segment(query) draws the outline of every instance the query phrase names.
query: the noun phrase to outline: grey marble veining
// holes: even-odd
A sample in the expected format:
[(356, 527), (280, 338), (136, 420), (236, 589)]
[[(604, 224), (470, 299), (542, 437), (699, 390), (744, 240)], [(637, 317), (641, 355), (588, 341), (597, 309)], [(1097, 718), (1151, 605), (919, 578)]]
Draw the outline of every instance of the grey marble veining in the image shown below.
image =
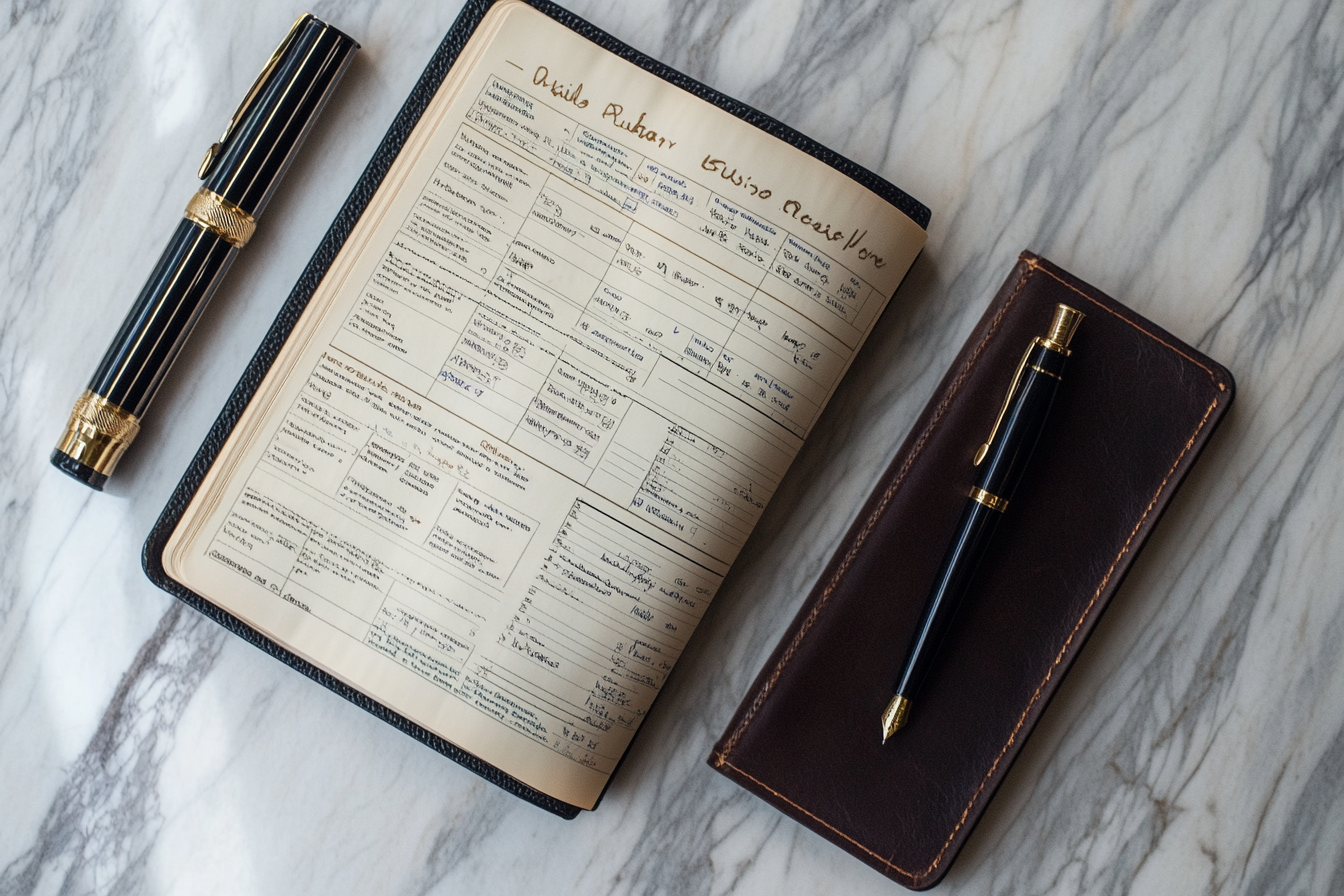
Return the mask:
[(46, 893), (502, 893), (719, 894), (892, 892), (894, 885), (711, 772), (704, 757), (1018, 251), (1033, 248), (1223, 361), (1238, 379), (1238, 401), (1128, 578), (941, 890), (977, 894), (1344, 894), (1344, 530), (1337, 508), (1344, 492), (1344, 7), (1324, 1), (1024, 0), (572, 2), (573, 9), (631, 44), (775, 116), (896, 182), (934, 209), (929, 244), (792, 470), (697, 634), (599, 811), (565, 824), (502, 793), (284, 667), (154, 589), (139, 571), (139, 545), (266, 328), (460, 4), (333, 0), (312, 8), (365, 45), (343, 87), (198, 330), (107, 493), (94, 496), (45, 462), (66, 414), (189, 196), (195, 163), (298, 8), (147, 0), (10, 3), (0, 26), (0, 406), (8, 430), (0, 452), (0, 896)]

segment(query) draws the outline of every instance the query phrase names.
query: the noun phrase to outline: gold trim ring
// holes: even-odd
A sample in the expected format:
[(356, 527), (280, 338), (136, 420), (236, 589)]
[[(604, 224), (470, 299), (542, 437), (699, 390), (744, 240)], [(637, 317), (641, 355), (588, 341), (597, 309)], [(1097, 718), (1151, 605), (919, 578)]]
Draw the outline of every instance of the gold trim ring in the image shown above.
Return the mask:
[(86, 390), (75, 403), (64, 434), (57, 447), (65, 455), (105, 476), (110, 476), (124, 452), (137, 435), (141, 426), (138, 418), (101, 396)]
[(242, 248), (255, 232), (256, 222), (252, 215), (223, 197), (205, 188), (201, 188), (193, 195), (184, 212), (185, 218), (206, 228), (237, 248)]
[(976, 488), (970, 493), (970, 497), (975, 501), (993, 510), (1000, 512), (1005, 512), (1008, 505), (1008, 501), (985, 490), (980, 488)]

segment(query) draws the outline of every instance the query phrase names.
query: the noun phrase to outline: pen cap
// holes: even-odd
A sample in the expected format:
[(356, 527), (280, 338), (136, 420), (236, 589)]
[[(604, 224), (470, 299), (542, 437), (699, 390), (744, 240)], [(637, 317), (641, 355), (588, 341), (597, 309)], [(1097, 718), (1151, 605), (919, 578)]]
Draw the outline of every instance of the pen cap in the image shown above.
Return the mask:
[(983, 464), (975, 485), (1005, 504), (1013, 498), (1048, 416), (1070, 352), (1068, 347), (1085, 315), (1072, 307), (1058, 303), (1047, 335), (1033, 340), (1021, 360), (999, 421), (995, 425), (996, 433), (977, 455), (977, 464)]
[(337, 29), (309, 15), (297, 22), (269, 72), (264, 72), (256, 94), (230, 130), (205, 175), (204, 187), (256, 218), (260, 215), (298, 148), (360, 45)]

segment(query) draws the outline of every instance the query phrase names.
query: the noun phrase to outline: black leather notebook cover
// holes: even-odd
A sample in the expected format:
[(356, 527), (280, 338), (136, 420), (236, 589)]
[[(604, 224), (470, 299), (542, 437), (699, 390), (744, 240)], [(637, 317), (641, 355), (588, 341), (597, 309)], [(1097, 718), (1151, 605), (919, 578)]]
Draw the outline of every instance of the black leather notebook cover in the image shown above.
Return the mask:
[[(785, 813), (907, 887), (925, 889), (939, 882), (966, 840), (1138, 553), (1233, 399), (1234, 381), (1225, 369), (1117, 302), (1043, 259), (1025, 253), (963, 348), (712, 752), (710, 765)], [(973, 453), (986, 438), (1025, 346), (1047, 330), (1057, 302), (1085, 312), (1047, 428), (906, 726), (882, 745), (880, 720), (945, 548), (973, 483)]]
[[(581, 809), (537, 791), (421, 727), (300, 658), (220, 608), (168, 577), (161, 562), (164, 547), (214, 460), (284, 344), (305, 307), (467, 41), (497, 0), (470, 0), (429, 63), (288, 298), (149, 535), (142, 554), (146, 575), (159, 586), (237, 635), (400, 730), (518, 796), (563, 817), (573, 819)], [(605, 49), (819, 159), (880, 196), (926, 229), (930, 218), (930, 210), (895, 186), (772, 118), (654, 60), (557, 5), (541, 0), (526, 0), (531, 6)]]

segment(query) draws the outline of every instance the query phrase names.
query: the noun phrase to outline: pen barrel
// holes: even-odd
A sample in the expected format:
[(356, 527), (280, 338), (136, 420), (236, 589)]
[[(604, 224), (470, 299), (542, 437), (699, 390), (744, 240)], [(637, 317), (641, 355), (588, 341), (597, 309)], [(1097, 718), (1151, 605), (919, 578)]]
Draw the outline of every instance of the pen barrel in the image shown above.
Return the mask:
[(911, 640), (904, 665), (895, 684), (894, 693), (911, 701), (918, 695), (983, 558), (995, 530), (1011, 502), (1043, 430), (1060, 383), (1067, 355), (1037, 341), (1028, 351), (1023, 362), (1020, 384), (1011, 396), (998, 431), (982, 461), (983, 466), (936, 575), (919, 624)]
[(1003, 514), (977, 501), (968, 500), (956, 528), (956, 535), (944, 555), (916, 630), (913, 635), (906, 655), (907, 659), (896, 681), (893, 692), (910, 700), (917, 698), (945, 638)]
[(64, 433), (50, 459), (56, 467), (95, 489), (100, 490), (139, 431), (140, 420), (238, 249), (212, 230), (185, 218), (180, 222), (153, 271), (101, 361), (84, 394), (76, 401)]
[(142, 417), (183, 345), (239, 250), (214, 232), (185, 218), (180, 223), (89, 383), (87, 391), (100, 396), (136, 418)]
[(1024, 363), (1021, 384), (1009, 402), (999, 433), (986, 454), (974, 487), (997, 498), (1005, 508), (1015, 493), (1044, 427), (1062, 377), (1066, 359), (1063, 353), (1046, 347), (1038, 342), (1028, 353)]
[(302, 142), (359, 46), (353, 39), (322, 21), (310, 18), (299, 27), (268, 80), (234, 132), (230, 134), (204, 180), (203, 187), (255, 218), (259, 217)]

